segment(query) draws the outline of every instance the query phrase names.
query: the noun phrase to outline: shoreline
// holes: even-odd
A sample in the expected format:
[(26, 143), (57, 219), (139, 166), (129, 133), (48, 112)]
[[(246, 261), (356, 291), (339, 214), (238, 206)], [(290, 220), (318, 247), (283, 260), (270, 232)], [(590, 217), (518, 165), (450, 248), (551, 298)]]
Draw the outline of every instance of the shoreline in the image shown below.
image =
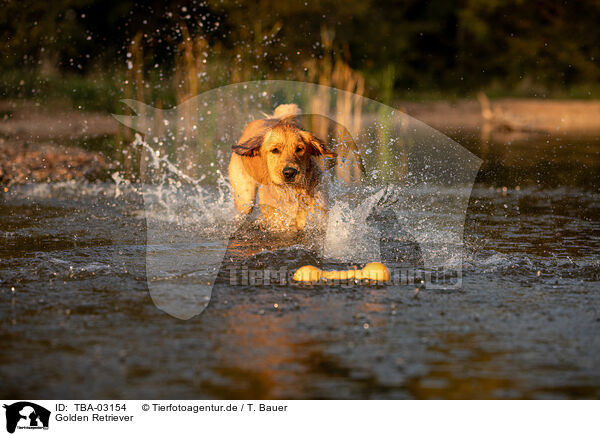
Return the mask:
[[(18, 183), (63, 181), (84, 178), (90, 180), (105, 179), (108, 171), (117, 168), (112, 156), (85, 149), (72, 143), (92, 138), (117, 136), (123, 127), (109, 114), (97, 112), (85, 112), (64, 107), (40, 106), (30, 101), (0, 100), (0, 185), (6, 186)], [(480, 95), (478, 100), (415, 102), (397, 101), (393, 106), (424, 123), (452, 137), (465, 132), (475, 132), (484, 142), (493, 138), (509, 143), (511, 139), (543, 134), (564, 136), (573, 135), (585, 136), (600, 134), (600, 100), (565, 100), (503, 99), (488, 101), (486, 96)]]
[[(477, 99), (462, 99), (454, 101), (437, 100), (420, 102), (400, 100), (394, 102), (390, 105), (441, 131), (461, 129), (479, 129), (488, 124), (500, 129), (517, 131), (545, 133), (580, 134), (600, 132), (600, 100), (506, 98), (491, 100), (481, 93)], [(51, 138), (109, 135), (117, 134), (120, 124), (108, 113), (77, 110), (61, 105), (57, 109), (54, 104), (41, 105), (25, 100), (0, 100), (0, 137), (18, 137), (29, 140)]]
[(509, 131), (524, 133), (539, 133), (567, 135), (572, 134), (589, 134), (600, 133), (600, 100), (554, 100), (506, 98), (489, 101), (485, 95), (480, 94), (479, 99), (461, 100), (454, 102), (439, 101), (431, 102), (398, 102), (394, 105), (411, 116), (443, 132), (460, 130), (485, 129)]

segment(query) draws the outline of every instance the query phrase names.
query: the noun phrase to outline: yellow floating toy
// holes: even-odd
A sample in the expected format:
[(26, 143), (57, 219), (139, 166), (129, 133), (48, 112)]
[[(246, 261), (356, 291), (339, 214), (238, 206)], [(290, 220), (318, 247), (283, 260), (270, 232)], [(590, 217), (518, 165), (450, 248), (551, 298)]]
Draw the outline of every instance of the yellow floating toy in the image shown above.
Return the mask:
[(368, 264), (361, 270), (331, 271), (323, 271), (313, 266), (309, 265), (304, 266), (298, 269), (293, 276), (293, 279), (297, 281), (308, 282), (316, 282), (322, 279), (331, 280), (345, 280), (354, 279), (359, 280), (366, 279), (376, 281), (390, 281), (390, 273), (386, 266), (379, 262), (373, 262)]

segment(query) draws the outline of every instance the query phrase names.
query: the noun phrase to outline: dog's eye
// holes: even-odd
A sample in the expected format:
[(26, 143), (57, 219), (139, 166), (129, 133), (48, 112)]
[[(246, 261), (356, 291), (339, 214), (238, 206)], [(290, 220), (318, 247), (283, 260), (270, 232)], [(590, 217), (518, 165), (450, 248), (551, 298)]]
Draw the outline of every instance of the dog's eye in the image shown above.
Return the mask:
[(280, 150), (276, 148), (275, 148), (271, 150), (271, 153), (275, 154), (279, 154), (280, 152)]
[(296, 150), (297, 153), (299, 153), (303, 151), (303, 147), (297, 147)]

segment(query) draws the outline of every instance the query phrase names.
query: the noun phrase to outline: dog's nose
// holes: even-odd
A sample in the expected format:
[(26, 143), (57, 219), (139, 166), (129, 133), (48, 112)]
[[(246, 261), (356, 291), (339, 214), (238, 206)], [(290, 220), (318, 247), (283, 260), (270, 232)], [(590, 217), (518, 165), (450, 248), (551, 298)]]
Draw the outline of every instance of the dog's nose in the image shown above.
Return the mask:
[(282, 172), (286, 180), (291, 180), (297, 175), (298, 171), (298, 170), (292, 167), (285, 167)]

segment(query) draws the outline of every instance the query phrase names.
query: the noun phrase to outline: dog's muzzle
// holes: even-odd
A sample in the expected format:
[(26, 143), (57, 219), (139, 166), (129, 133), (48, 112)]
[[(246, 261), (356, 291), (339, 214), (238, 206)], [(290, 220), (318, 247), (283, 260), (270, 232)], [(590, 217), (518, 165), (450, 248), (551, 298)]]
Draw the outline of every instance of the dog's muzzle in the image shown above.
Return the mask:
[(282, 171), (285, 181), (289, 182), (294, 180), (294, 179), (298, 173), (298, 170), (292, 167), (285, 167)]

